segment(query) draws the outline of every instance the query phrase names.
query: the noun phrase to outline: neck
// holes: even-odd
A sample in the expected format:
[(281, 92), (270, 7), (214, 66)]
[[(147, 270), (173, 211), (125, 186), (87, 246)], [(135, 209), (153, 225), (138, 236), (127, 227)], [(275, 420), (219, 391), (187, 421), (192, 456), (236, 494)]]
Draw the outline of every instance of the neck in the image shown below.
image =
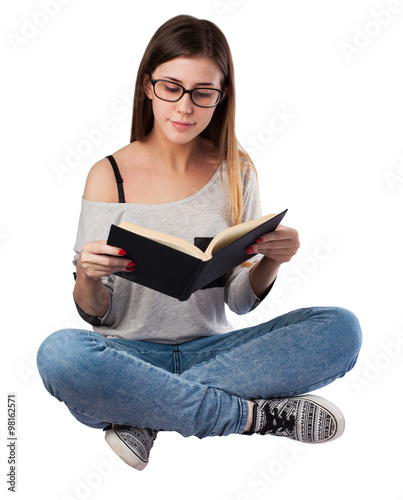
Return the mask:
[(147, 137), (146, 141), (153, 152), (153, 155), (158, 158), (158, 164), (166, 170), (175, 173), (185, 174), (195, 163), (197, 159), (200, 146), (201, 139), (197, 137), (187, 144), (174, 144), (161, 134), (159, 134), (155, 127), (154, 127)]

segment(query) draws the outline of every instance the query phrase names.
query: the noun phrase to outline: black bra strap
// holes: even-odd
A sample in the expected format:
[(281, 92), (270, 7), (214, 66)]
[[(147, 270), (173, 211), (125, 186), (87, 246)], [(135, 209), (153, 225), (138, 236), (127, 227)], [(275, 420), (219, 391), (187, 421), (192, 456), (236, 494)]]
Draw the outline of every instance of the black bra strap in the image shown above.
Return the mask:
[(121, 176), (116, 162), (113, 156), (111, 155), (110, 155), (106, 157), (110, 162), (112, 166), (116, 180), (119, 198), (119, 203), (125, 203), (125, 199), (123, 187), (123, 180)]

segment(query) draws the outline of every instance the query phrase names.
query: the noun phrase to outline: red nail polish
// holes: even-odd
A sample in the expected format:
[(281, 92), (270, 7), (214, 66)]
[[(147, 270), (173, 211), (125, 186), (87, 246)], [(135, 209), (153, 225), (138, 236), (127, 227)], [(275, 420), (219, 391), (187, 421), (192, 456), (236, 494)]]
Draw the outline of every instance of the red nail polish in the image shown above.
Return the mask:
[(261, 238), (259, 238), (255, 241), (258, 243), (264, 242), (263, 241), (263, 239)]
[(128, 267), (135, 267), (135, 263), (133, 262), (129, 262)]
[(134, 271), (135, 267), (134, 269), (134, 266), (130, 266), (126, 268), (126, 271)]
[(254, 253), (253, 247), (248, 247), (246, 251), (248, 253), (246, 254), (250, 254)]
[(121, 249), (120, 251), (119, 249), (119, 255), (125, 255), (127, 252), (125, 250)]

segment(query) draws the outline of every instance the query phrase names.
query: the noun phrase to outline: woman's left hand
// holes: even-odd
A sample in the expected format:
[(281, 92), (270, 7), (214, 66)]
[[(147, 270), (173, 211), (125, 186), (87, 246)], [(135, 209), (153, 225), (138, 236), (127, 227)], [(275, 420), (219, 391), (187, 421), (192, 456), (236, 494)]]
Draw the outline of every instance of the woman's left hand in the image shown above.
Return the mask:
[(247, 249), (247, 253), (258, 253), (280, 264), (290, 261), (292, 257), (296, 254), (300, 245), (298, 233), (295, 229), (280, 225), (275, 231), (266, 234), (256, 240), (256, 243), (251, 246)]

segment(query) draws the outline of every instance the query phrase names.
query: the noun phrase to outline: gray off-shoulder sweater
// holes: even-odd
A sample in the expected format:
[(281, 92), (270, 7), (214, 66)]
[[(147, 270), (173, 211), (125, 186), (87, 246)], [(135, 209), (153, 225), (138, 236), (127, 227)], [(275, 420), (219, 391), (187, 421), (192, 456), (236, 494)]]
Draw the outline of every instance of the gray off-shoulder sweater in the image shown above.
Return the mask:
[[(231, 331), (232, 327), (225, 314), (225, 303), (233, 311), (239, 314), (247, 313), (256, 307), (260, 302), (252, 290), (249, 278), (250, 267), (239, 266), (226, 276), (225, 283), (195, 292), (188, 300), (183, 302), (127, 280), (113, 275), (103, 278), (103, 283), (110, 295), (110, 306), (103, 318), (92, 318), (78, 309), (82, 317), (93, 326), (94, 331), (107, 336), (170, 344), (178, 344), (200, 337), (209, 336)], [(194, 195), (176, 202), (152, 205), (145, 204), (93, 202), (83, 199), (77, 234), (73, 264), (76, 266), (79, 254), (84, 244), (91, 241), (106, 240), (112, 223), (117, 224), (126, 221), (184, 239), (192, 243), (197, 237), (211, 238), (228, 227), (227, 215), (229, 195), (227, 186), (225, 165), (222, 165), (223, 183), (218, 169), (208, 183)], [(244, 200), (243, 221), (250, 220), (261, 216), (259, 193), (256, 176), (253, 171), (246, 171), (243, 175), (243, 196)], [(250, 260), (255, 263), (260, 258), (257, 256)]]

